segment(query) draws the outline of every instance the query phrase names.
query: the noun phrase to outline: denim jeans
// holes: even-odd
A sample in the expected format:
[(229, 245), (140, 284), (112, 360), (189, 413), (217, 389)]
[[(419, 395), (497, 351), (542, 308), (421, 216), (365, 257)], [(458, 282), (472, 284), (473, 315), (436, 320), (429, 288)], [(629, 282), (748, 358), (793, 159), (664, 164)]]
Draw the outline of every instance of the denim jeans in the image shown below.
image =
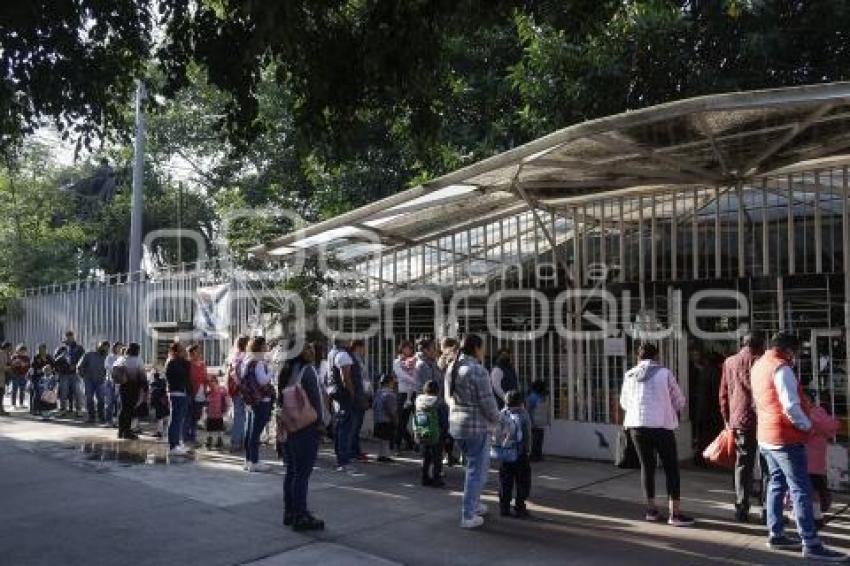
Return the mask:
[(185, 421), (187, 417), (188, 405), (188, 398), (184, 395), (174, 396), (176, 395), (170, 395), (171, 407), (171, 420), (169, 425), (168, 434), (169, 445), (172, 449), (179, 445), (182, 441), (182, 437), (185, 427)]
[(270, 418), (272, 405), (271, 401), (261, 401), (248, 410), (247, 429), (245, 443), (246, 461), (256, 464), (259, 460), (259, 448), (260, 440), (263, 430), (268, 423)]
[(352, 458), (354, 425), (356, 420), (354, 413), (351, 409), (340, 409), (336, 415), (336, 427), (334, 437), (334, 448), (338, 466), (344, 466), (349, 464)]
[(104, 401), (104, 417), (107, 422), (112, 422), (117, 414), (117, 407), (115, 385), (111, 380), (105, 380), (100, 387), (100, 395)]
[(12, 402), (13, 406), (17, 404), (18, 405), (23, 406), (26, 392), (26, 385), (27, 381), (25, 376), (17, 375), (13, 377), (12, 388)]
[[(89, 420), (93, 420), (97, 417), (101, 421), (105, 421), (104, 413), (105, 405), (103, 393), (103, 387), (104, 381), (97, 381), (89, 379), (84, 379), (85, 389), (86, 406)], [(97, 399), (95, 408), (95, 396)]]
[(187, 397), (187, 413), (184, 421), (185, 423), (185, 430), (184, 428), (183, 438), (187, 441), (195, 442), (197, 438), (197, 427), (198, 421), (195, 417), (197, 413), (197, 404), (194, 399)]
[(353, 408), (352, 411), (353, 422), (352, 427), (353, 427), (351, 439), (351, 457), (354, 458), (360, 455), (362, 452), (360, 444), (360, 436), (364, 422), (366, 410), (362, 409)]
[(759, 448), (768, 464), (769, 480), (766, 504), (768, 529), (771, 537), (782, 535), (784, 530), (783, 521), (783, 508), (786, 491), (790, 490), (797, 527), (804, 545), (808, 547), (820, 546), (814, 521), (811, 497), (811, 485), (807, 468), (807, 457), (805, 445), (796, 444), (776, 449)]
[(466, 468), (462, 508), (462, 516), (464, 520), (469, 520), (475, 517), (480, 501), (480, 496), (487, 481), (490, 461), (489, 451), (490, 447), (489, 436), (486, 432), (465, 438), (456, 438), (455, 441), (464, 456), (466, 463)]
[(308, 512), (307, 499), (309, 479), (316, 461), (320, 440), (320, 432), (313, 426), (289, 435), (283, 446), (283, 459), (286, 466), (286, 472), (284, 480), (284, 507), (285, 513), (297, 516)]
[(231, 448), (234, 449), (243, 447), (245, 436), (246, 412), (246, 407), (240, 395), (236, 395), (232, 398), (233, 414), (231, 434)]

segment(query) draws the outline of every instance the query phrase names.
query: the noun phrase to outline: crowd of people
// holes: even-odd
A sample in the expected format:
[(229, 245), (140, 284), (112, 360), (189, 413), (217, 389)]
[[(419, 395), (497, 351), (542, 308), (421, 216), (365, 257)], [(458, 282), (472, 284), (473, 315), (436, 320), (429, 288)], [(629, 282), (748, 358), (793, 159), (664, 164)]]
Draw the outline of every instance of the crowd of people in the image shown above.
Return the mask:
[[(837, 421), (827, 413), (826, 406), (817, 404), (817, 392), (807, 391), (793, 369), (801, 345), (795, 335), (781, 332), (774, 335), (768, 349), (760, 336), (753, 334), (743, 337), (740, 351), (723, 361), (718, 396), (724, 428), (734, 436), (735, 452), (734, 479), (736, 496), (735, 519), (740, 522), (749, 522), (755, 464), (758, 454), (762, 477), (762, 519), (768, 530), (768, 547), (778, 550), (801, 550), (806, 559), (831, 562), (845, 562), (849, 556), (825, 547), (817, 534), (824, 525), (822, 515), (830, 500), (826, 477), (827, 443), (837, 432)], [(674, 526), (690, 526), (695, 522), (680, 509), (680, 470), (674, 431), (679, 427), (679, 415), (686, 407), (686, 400), (673, 373), (657, 361), (658, 351), (653, 344), (642, 344), (638, 352), (639, 363), (625, 374), (620, 401), (625, 413), (623, 425), (636, 452), (646, 504), (646, 521), (657, 522), (663, 518), (655, 500), (655, 473), (659, 457), (665, 475), (669, 509), (668, 523)], [(786, 533), (784, 515), (786, 497), (790, 499), (799, 537)]]
[[(379, 443), (377, 463), (388, 463), (405, 451), (416, 451), (421, 458), (421, 485), (438, 489), (445, 485), (443, 466), (464, 465), (465, 471), (460, 527), (481, 527), (488, 509), (480, 499), (493, 458), (499, 463), (499, 510), (502, 516), (529, 517), (526, 504), (531, 488), (531, 462), (543, 460), (542, 447), (550, 413), (545, 382), (520, 380), (508, 350), (499, 350), (490, 369), (485, 366), (485, 342), (475, 334), (457, 339), (402, 341), (391, 367), (383, 374), (368, 365), (365, 340), (334, 340), (329, 349), (321, 342), (308, 342), (295, 357), (287, 356), (284, 342), (269, 344), (263, 336), (239, 337), (220, 374), (208, 371), (200, 344), (171, 343), (162, 372), (141, 362), (139, 343), (99, 342), (86, 352), (70, 331), (52, 355), (42, 343), (31, 358), (25, 345), (0, 347), (0, 385), (10, 390), (12, 406), (28, 406), (31, 412), (48, 418), (53, 414), (70, 416), (113, 427), (117, 417), (118, 439), (137, 440), (139, 418), (155, 417), (157, 438), (167, 436), (171, 457), (180, 458), (199, 446), (198, 425), (203, 419), (207, 449), (224, 449), (225, 415), (232, 414), (229, 449), (244, 452), (244, 469), (250, 473), (268, 469), (259, 459), (261, 438), (272, 422), (278, 451), (286, 467), (283, 523), (297, 530), (323, 529), (325, 523), (310, 512), (307, 503), (310, 476), (324, 437), (332, 440), (337, 472), (350, 471), (353, 464), (370, 460), (359, 444), (367, 410), (373, 411), (373, 436)], [(840, 561), (846, 557), (823, 546), (817, 534), (830, 499), (825, 477), (827, 442), (836, 432), (837, 422), (798, 379), (792, 368), (800, 345), (795, 335), (778, 333), (766, 350), (759, 335), (746, 335), (739, 352), (723, 361), (718, 394), (723, 424), (735, 437), (735, 519), (749, 522), (755, 462), (760, 459), (763, 481), (762, 519), (769, 529), (768, 546), (777, 549), (801, 548), (805, 557)], [(625, 414), (623, 425), (636, 454), (646, 505), (645, 519), (654, 523), (664, 519), (655, 498), (655, 474), (659, 458), (665, 475), (670, 525), (684, 527), (695, 523), (680, 507), (681, 485), (675, 431), (687, 402), (672, 371), (659, 363), (657, 347), (646, 342), (638, 348), (638, 363), (626, 372), (619, 400)], [(783, 511), (789, 491), (800, 538), (785, 533)]]

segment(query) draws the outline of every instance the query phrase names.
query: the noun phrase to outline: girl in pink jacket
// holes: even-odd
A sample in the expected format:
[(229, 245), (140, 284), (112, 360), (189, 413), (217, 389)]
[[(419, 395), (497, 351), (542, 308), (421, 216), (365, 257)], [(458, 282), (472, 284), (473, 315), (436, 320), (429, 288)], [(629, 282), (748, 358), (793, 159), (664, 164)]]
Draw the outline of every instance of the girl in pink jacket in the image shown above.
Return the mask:
[(813, 400), (809, 416), (812, 423), (811, 434), (806, 446), (808, 461), (808, 472), (813, 489), (812, 498), (815, 522), (819, 530), (824, 525), (823, 512), (828, 509), (831, 499), (827, 481), (827, 452), (828, 444), (835, 435), (840, 423), (821, 405), (817, 405)]
[(207, 437), (207, 449), (213, 448), (213, 437), (216, 436), (215, 447), (218, 449), (223, 449), (224, 416), (228, 408), (228, 398), (227, 389), (219, 384), (217, 376), (210, 376), (208, 382), (208, 390), (206, 399), (207, 405), (207, 419), (206, 423)]

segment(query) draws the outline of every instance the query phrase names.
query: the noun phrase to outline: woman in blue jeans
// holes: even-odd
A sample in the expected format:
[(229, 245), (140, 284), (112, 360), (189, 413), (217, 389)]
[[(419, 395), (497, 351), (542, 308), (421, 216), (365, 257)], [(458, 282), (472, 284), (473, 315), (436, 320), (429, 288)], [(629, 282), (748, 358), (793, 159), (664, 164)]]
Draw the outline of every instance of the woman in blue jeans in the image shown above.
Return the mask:
[(178, 342), (174, 342), (169, 348), (168, 358), (165, 365), (165, 375), (168, 385), (168, 389), (171, 406), (171, 420), (168, 431), (168, 437), (171, 456), (185, 456), (188, 452), (183, 443), (183, 436), (185, 428), (185, 424), (188, 414), (188, 396), (190, 389), (189, 364), (184, 346)]
[(462, 342), (459, 356), (449, 367), (446, 377), (446, 389), (450, 398), (450, 433), (463, 454), (466, 465), (461, 524), (461, 528), (474, 528), (482, 526), (487, 509), (480, 501), (480, 496), (486, 483), (489, 466), (489, 431), (498, 423), (499, 413), (493, 392), (489, 374), (482, 364), (484, 349), (483, 339), (476, 335), (467, 335)]
[(309, 479), (316, 461), (323, 425), (322, 415), (323, 411), (318, 376), (314, 365), (315, 351), (314, 345), (306, 343), (300, 355), (284, 367), (278, 380), (281, 398), (284, 388), (298, 384), (303, 388), (317, 416), (316, 421), (302, 429), (288, 434), (282, 446), (283, 459), (286, 467), (286, 473), (284, 481), (284, 513), (283, 524), (292, 527), (295, 531), (318, 530), (324, 529), (324, 522), (314, 517), (307, 508), (307, 499)]
[(275, 393), (271, 382), (271, 378), (265, 358), (267, 350), (267, 344), (264, 337), (259, 336), (250, 340), (247, 347), (248, 351), (241, 366), (240, 381), (254, 380), (253, 386), (258, 392), (258, 399), (248, 410), (248, 419), (246, 428), (245, 449), (245, 460), (244, 467), (245, 471), (254, 472), (266, 471), (270, 468), (266, 464), (259, 462), (259, 447), (261, 435), (271, 416), (272, 402)]

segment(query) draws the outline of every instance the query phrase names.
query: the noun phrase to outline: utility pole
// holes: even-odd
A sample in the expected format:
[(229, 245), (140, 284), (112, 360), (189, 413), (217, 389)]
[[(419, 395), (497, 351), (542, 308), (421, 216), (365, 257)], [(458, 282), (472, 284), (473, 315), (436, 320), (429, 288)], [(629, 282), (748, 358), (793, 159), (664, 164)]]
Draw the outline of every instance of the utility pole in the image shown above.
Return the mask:
[(177, 218), (178, 227), (177, 228), (178, 233), (177, 238), (177, 260), (182, 272), (184, 269), (182, 254), (182, 220), (183, 198), (183, 183), (181, 180), (178, 184)]
[(144, 84), (140, 79), (137, 83), (136, 104), (136, 120), (132, 185), (129, 267), (130, 277), (141, 279), (142, 239), (143, 207), (143, 179), (145, 122), (144, 111), (145, 89)]

